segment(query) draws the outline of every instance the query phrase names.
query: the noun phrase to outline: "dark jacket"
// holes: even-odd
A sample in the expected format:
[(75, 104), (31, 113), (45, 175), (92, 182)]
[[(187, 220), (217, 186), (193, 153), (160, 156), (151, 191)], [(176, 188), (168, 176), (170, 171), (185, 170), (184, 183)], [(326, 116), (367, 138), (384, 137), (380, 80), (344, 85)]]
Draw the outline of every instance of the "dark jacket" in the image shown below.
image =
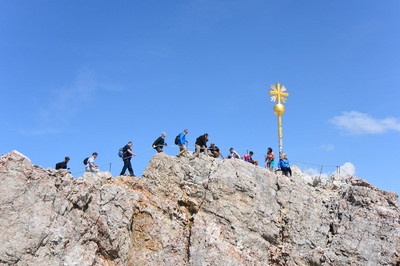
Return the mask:
[(123, 153), (122, 159), (124, 160), (129, 159), (129, 161), (132, 157), (132, 154), (128, 152), (128, 150), (132, 151), (130, 146), (128, 144), (124, 146), (122, 151)]
[(208, 140), (205, 135), (200, 135), (202, 136), (199, 136), (196, 140), (195, 144), (201, 146), (203, 146), (207, 147), (207, 144), (206, 144)]
[(157, 147), (158, 146), (164, 146), (165, 142), (164, 138), (161, 136), (160, 137), (156, 139), (152, 145)]
[(67, 162), (65, 161), (61, 162), (60, 162), (56, 164), (56, 169), (55, 167), (56, 170), (61, 169), (67, 169)]

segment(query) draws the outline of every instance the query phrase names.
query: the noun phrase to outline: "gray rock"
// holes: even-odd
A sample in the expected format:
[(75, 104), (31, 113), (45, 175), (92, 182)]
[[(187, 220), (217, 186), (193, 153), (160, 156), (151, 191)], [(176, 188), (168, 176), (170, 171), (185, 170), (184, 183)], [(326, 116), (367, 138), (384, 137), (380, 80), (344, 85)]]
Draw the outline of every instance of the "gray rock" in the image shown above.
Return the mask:
[(272, 172), (237, 159), (225, 160), (210, 158), (203, 155), (177, 158), (161, 153), (154, 156), (141, 178), (121, 177), (113, 178), (109, 173), (87, 174), (75, 179), (65, 170), (46, 169), (32, 165), (29, 159), (15, 151), (0, 157), (0, 265), (244, 265), (398, 265), (400, 261), (400, 216), (398, 194), (379, 190), (360, 178), (338, 175), (329, 178), (313, 179), (294, 166), (292, 179)]

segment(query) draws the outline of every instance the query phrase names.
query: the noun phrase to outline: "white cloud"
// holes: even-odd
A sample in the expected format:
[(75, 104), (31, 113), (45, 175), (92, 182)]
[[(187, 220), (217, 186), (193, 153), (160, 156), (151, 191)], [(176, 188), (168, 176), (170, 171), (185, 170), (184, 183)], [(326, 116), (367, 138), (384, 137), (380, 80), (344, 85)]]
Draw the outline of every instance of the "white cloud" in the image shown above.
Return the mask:
[(331, 144), (323, 144), (319, 147), (322, 149), (326, 151), (333, 151), (335, 148), (335, 146)]
[(303, 172), (308, 175), (312, 177), (319, 176), (320, 176), (323, 178), (328, 178), (329, 174), (325, 173), (321, 173), (321, 175), (320, 174), (320, 170), (313, 168), (306, 168), (308, 169), (304, 169)]
[(400, 122), (396, 118), (376, 119), (371, 117), (367, 114), (355, 111), (351, 111), (349, 112), (343, 112), (342, 115), (333, 117), (329, 122), (335, 125), (340, 129), (349, 134), (359, 135), (364, 134), (376, 134), (383, 133), (389, 130), (393, 130), (400, 131)]
[(61, 87), (56, 90), (50, 91), (48, 100), (44, 99), (43, 98), (37, 111), (32, 113), (35, 115), (34, 124), (27, 128), (22, 128), (14, 130), (19, 134), (24, 135), (31, 135), (35, 136), (52, 134), (60, 132), (60, 125), (65, 125), (80, 112), (84, 111), (86, 104), (91, 102), (99, 89), (99, 85), (94, 76), (90, 70), (84, 70), (79, 72), (74, 83), (69, 86)]
[(344, 165), (340, 166), (340, 173), (343, 174), (351, 176), (354, 176), (355, 174), (355, 167), (352, 163), (348, 162), (347, 161)]
[[(322, 166), (322, 170), (323, 172), (321, 172), (321, 168), (306, 168), (302, 170), (303, 172), (304, 173), (312, 177), (321, 176), (321, 178), (329, 178), (333, 173), (337, 173), (338, 170), (339, 170), (340, 177), (341, 176), (345, 177), (354, 176), (355, 174), (355, 167), (352, 163), (348, 162), (347, 162), (340, 166), (339, 165), (339, 169), (334, 169), (334, 171), (332, 167), (333, 166)], [(324, 171), (331, 170), (333, 171), (331, 172), (326, 172)]]

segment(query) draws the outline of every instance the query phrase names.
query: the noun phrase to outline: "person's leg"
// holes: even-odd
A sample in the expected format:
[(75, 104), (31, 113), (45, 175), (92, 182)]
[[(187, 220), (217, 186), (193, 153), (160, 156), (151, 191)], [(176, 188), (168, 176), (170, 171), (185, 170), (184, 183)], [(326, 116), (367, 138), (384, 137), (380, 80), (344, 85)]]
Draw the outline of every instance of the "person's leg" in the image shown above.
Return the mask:
[(281, 169), (283, 174), (286, 176), (288, 175), (287, 172), (287, 171), (286, 167), (282, 167)]
[(134, 176), (134, 173), (132, 167), (131, 160), (127, 160), (128, 162), (127, 163), (127, 167), (129, 172), (131, 176)]
[(195, 144), (195, 156), (198, 156), (200, 154), (201, 148), (199, 145)]
[(124, 162), (124, 165), (121, 171), (120, 176), (124, 175), (128, 167), (126, 158), (123, 162)]
[(258, 166), (258, 160), (254, 160), (254, 165)]
[(291, 176), (292, 176), (292, 172), (290, 167), (289, 166), (287, 170), (290, 175)]
[(181, 144), (179, 145), (180, 151), (177, 155), (177, 157), (178, 157), (184, 154), (185, 152), (186, 154), (187, 149), (186, 151), (186, 146)]
[(163, 152), (163, 148), (161, 146), (157, 146), (156, 149), (158, 153)]

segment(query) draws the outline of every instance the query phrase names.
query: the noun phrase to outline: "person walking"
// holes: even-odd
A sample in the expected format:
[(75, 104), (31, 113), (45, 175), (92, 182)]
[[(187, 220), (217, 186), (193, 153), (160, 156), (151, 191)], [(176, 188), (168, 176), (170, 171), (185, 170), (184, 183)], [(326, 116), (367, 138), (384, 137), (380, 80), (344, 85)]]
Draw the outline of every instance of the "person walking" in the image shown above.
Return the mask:
[(97, 152), (93, 152), (91, 157), (88, 158), (85, 170), (86, 170), (86, 172), (96, 173), (99, 172), (99, 166), (95, 165), (94, 162), (97, 157), (98, 157), (98, 153)]
[(258, 166), (258, 162), (257, 160), (253, 160), (253, 158), (252, 157), (254, 153), (251, 151), (250, 150), (249, 154), (244, 155), (243, 157), (244, 161), (251, 163), (257, 166)]
[(152, 146), (158, 153), (163, 152), (163, 147), (168, 145), (165, 142), (166, 133), (165, 132), (162, 132), (162, 135), (155, 140), (152, 145)]
[(278, 167), (280, 167), (282, 171), (282, 173), (286, 176), (292, 176), (292, 172), (290, 166), (289, 160), (287, 159), (287, 155), (284, 153), (283, 153), (280, 160), (279, 159)]
[(227, 159), (236, 158), (236, 159), (240, 159), (242, 157), (232, 148), (231, 147), (229, 151), (230, 153), (227, 157)]
[(271, 147), (270, 146), (267, 150), (267, 153), (265, 161), (266, 162), (266, 166), (271, 172), (273, 171), (274, 163), (274, 154)]
[(57, 170), (62, 169), (66, 169), (70, 170), (69, 169), (67, 166), (68, 162), (70, 161), (70, 157), (66, 156), (64, 160), (64, 161), (57, 163), (55, 169)]
[(206, 149), (212, 152), (207, 155), (211, 156), (215, 158), (219, 158), (217, 157), (221, 156), (223, 160), (224, 158), (224, 157), (220, 151), (220, 149), (214, 144), (216, 143), (211, 143), (209, 148)]
[(136, 154), (132, 152), (131, 147), (134, 144), (130, 141), (123, 147), (122, 152), (123, 152), (122, 159), (124, 163), (124, 165), (121, 171), (120, 176), (123, 176), (128, 168), (129, 173), (130, 173), (129, 175), (134, 177), (135, 176), (132, 168), (131, 161), (132, 156), (136, 156)]
[(205, 133), (197, 138), (195, 144), (195, 156), (197, 156), (201, 153), (199, 152), (204, 152), (204, 154), (207, 154), (207, 144), (206, 144), (208, 141), (208, 133)]
[(184, 131), (177, 136), (177, 140), (176, 144), (179, 146), (180, 152), (175, 156), (179, 157), (185, 154), (187, 154), (187, 149), (185, 145), (189, 142), (186, 139), (186, 134), (188, 133), (188, 129), (185, 129)]

